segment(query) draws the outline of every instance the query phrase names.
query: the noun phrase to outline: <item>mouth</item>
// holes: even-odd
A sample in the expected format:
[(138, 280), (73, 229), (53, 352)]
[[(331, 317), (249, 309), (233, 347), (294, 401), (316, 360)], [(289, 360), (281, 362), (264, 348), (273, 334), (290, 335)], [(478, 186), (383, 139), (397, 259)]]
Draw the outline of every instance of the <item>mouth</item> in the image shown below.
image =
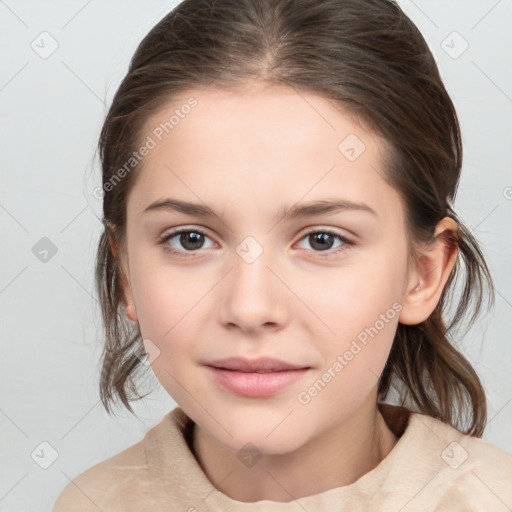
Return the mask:
[(307, 368), (311, 368), (307, 365), (299, 365), (272, 358), (261, 358), (253, 360), (250, 360), (238, 357), (233, 357), (220, 360), (217, 360), (206, 364), (209, 366), (220, 369), (249, 373), (271, 373), (287, 371), (300, 370)]
[(267, 370), (259, 369), (252, 371), (241, 370), (231, 369), (220, 367), (213, 367), (222, 370), (230, 371), (234, 372), (251, 373), (274, 373), (288, 371), (295, 371), (293, 370)]
[(303, 366), (268, 358), (251, 361), (239, 358), (230, 358), (213, 362), (206, 365), (215, 383), (224, 389), (239, 396), (254, 398), (263, 398), (272, 396), (301, 379), (311, 370), (311, 366)]

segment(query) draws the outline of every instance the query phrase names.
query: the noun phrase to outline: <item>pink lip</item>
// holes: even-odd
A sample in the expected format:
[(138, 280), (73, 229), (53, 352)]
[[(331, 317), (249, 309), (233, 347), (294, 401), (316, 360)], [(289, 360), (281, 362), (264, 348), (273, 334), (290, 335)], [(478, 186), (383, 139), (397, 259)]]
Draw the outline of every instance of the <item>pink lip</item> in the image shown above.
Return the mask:
[[(274, 359), (264, 358), (252, 361), (239, 358), (230, 358), (209, 363), (207, 367), (215, 381), (220, 385), (238, 395), (255, 398), (269, 397), (302, 378), (310, 367), (302, 367)], [(258, 374), (258, 370), (264, 371)]]
[(209, 366), (231, 370), (235, 370), (247, 372), (266, 371), (275, 371), (294, 370), (306, 368), (304, 365), (297, 365), (276, 359), (272, 358), (264, 357), (252, 360), (241, 358), (243, 357), (232, 357), (205, 363)]

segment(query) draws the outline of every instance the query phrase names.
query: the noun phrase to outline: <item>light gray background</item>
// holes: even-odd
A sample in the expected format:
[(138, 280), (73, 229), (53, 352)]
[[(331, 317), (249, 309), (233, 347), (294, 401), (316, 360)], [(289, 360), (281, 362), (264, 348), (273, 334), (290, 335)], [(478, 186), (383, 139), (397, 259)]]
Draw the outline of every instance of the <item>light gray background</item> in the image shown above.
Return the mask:
[[(100, 231), (101, 203), (91, 193), (101, 182), (94, 151), (103, 118), (138, 42), (156, 22), (176, 4), (172, 1), (23, 1), (0, 1), (0, 116), (1, 164), (0, 217), (2, 229), (0, 288), (1, 335), (1, 383), (0, 424), (1, 432), (0, 511), (48, 511), (69, 478), (135, 443), (176, 404), (159, 386), (144, 402), (134, 405), (140, 420), (124, 412), (111, 419), (99, 403), (98, 384), (101, 327), (93, 281), (95, 247)], [(497, 298), (495, 311), (473, 327), (461, 346), (482, 377), (487, 390), (491, 420), (483, 437), (512, 453), (512, 374), (511, 370), (512, 293), (510, 264), (512, 252), (512, 172), (512, 72), (510, 68), (512, 9), (510, 0), (403, 0), (399, 3), (424, 34), (437, 60), (443, 78), (460, 116), (465, 154), (462, 180), (455, 207), (481, 243), (495, 279)], [(43, 263), (31, 250), (42, 237), (48, 237), (58, 249), (56, 254)], [(55, 53), (43, 60), (30, 44), (52, 48), (45, 30), (59, 43)], [(43, 442), (47, 441), (59, 455), (47, 470), (37, 464), (51, 461), (52, 451)], [(455, 59), (465, 42), (452, 32), (456, 31), (469, 43), (468, 49)]]

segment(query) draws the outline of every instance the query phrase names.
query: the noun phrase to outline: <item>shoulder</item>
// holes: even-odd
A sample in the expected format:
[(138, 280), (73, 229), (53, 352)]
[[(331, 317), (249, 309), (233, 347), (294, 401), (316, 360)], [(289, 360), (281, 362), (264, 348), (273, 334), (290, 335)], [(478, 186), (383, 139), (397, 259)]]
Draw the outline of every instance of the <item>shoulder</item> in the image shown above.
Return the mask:
[[(144, 492), (143, 486), (147, 481), (147, 466), (144, 448), (144, 439), (121, 452), (91, 467), (69, 482), (58, 497), (51, 512), (89, 512), (101, 510), (105, 512), (128, 509), (123, 502), (131, 494), (135, 491)], [(115, 503), (116, 507), (112, 507), (111, 503)], [(130, 488), (130, 493), (125, 492)]]
[(499, 489), (507, 490), (510, 507), (512, 504), (512, 455), (496, 445), (486, 440), (480, 438), (469, 436), (463, 436), (457, 445), (453, 446), (455, 452), (460, 452), (461, 466), (466, 464), (466, 474), (470, 473), (474, 484), (478, 479), (482, 483), (488, 483), (491, 488), (495, 483)]
[(471, 452), (473, 458), (477, 461), (494, 464), (501, 464), (500, 468), (505, 469), (512, 470), (512, 455), (503, 449), (492, 443), (484, 439), (470, 436), (464, 436), (468, 448)]
[(435, 419), (429, 418), (428, 420), (437, 434), (439, 447), (442, 448), (441, 457), (446, 466), (452, 469), (465, 468), (467, 472), (477, 473), (477, 471), (500, 478), (507, 477), (509, 484), (512, 480), (512, 455), (498, 446), (484, 439), (470, 435), (464, 434), (452, 426)]
[(432, 480), (428, 482), (430, 490), (436, 501), (441, 510), (462, 510), (463, 505), (465, 510), (512, 510), (512, 456), (500, 447), (484, 439), (464, 434), (451, 426), (431, 417), (416, 414), (416, 428), (422, 435), (423, 443), (419, 449), (430, 469)]
[(442, 503), (451, 506), (455, 504), (467, 504), (467, 510), (480, 510), (507, 511), (512, 510), (512, 456), (497, 446), (483, 439), (468, 436), (464, 436), (461, 440), (446, 448), (444, 456), (447, 461), (447, 467), (442, 476), (452, 482), (442, 495)]

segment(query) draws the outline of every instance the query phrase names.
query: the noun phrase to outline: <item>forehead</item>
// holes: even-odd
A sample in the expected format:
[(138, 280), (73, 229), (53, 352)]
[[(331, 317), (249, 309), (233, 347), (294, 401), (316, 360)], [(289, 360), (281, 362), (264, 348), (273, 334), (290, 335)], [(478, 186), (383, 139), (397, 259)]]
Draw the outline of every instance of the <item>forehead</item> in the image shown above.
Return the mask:
[(250, 84), (245, 89), (227, 90), (212, 87), (192, 89), (176, 97), (145, 122), (141, 140), (153, 139), (154, 146), (143, 160), (133, 195), (139, 209), (146, 203), (169, 194), (193, 200), (225, 205), (252, 206), (253, 210), (271, 204), (278, 208), (281, 204), (328, 195), (372, 203), (373, 209), (400, 208), (398, 194), (383, 180), (386, 145), (382, 138), (369, 130), (352, 114), (320, 95), (284, 86)]
[[(267, 147), (272, 146), (285, 152), (292, 151), (294, 147), (306, 149), (313, 146), (337, 149), (339, 138), (350, 133), (358, 135), (361, 140), (373, 146), (383, 145), (384, 141), (365, 127), (352, 111), (316, 93), (303, 91), (285, 85), (265, 85), (258, 82), (248, 82), (242, 89), (222, 89), (211, 87), (191, 89), (172, 100), (147, 120), (144, 129), (145, 134), (154, 132), (157, 139), (174, 139), (177, 144), (195, 142), (200, 138), (204, 149), (208, 149), (209, 142), (216, 146), (222, 143), (221, 136), (228, 136), (231, 140), (244, 138), (243, 148), (246, 149), (251, 138), (255, 144), (264, 142)], [(191, 99), (194, 99), (195, 106), (190, 108)], [(232, 145), (231, 153), (238, 148)], [(168, 126), (171, 119), (173, 126)]]

